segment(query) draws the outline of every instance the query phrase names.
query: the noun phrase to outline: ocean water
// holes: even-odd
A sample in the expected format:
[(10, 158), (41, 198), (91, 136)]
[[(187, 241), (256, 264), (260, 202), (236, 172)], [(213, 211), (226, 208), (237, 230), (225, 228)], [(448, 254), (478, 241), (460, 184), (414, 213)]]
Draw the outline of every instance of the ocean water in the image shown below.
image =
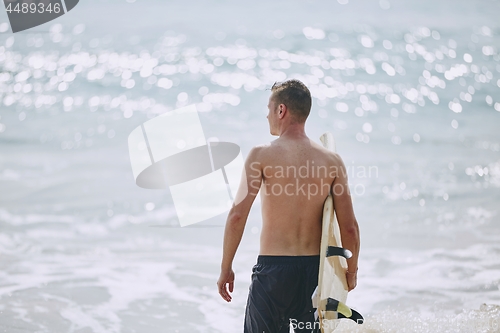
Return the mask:
[(496, 1), (366, 1), (356, 0), (287, 2), (171, 1), (86, 1), (56, 20), (24, 32), (11, 34), (4, 11), (0, 16), (0, 332), (241, 332), (252, 264), (256, 261), (260, 228), (260, 202), (256, 200), (234, 263), (236, 282), (232, 303), (226, 304), (216, 292), (225, 214), (197, 226), (179, 229), (169, 190), (147, 190), (135, 186), (128, 154), (127, 137), (132, 130), (149, 119), (182, 106), (196, 103), (206, 138), (237, 143), (245, 156), (252, 146), (272, 140), (266, 121), (268, 90), (274, 82), (297, 77), (310, 87), (314, 104), (305, 131), (313, 139), (330, 130), (348, 169), (361, 238), (358, 287), (349, 294), (348, 304), (366, 317), (364, 326), (343, 321), (339, 332), (500, 332), (500, 222), (499, 218), (500, 184), (500, 4)]

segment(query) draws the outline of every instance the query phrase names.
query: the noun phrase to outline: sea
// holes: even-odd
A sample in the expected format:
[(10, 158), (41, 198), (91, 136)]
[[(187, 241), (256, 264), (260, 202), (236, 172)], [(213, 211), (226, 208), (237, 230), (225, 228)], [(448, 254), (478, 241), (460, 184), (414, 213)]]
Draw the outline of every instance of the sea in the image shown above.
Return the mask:
[(195, 104), (206, 139), (236, 143), (245, 157), (253, 146), (272, 141), (266, 117), (271, 85), (294, 77), (308, 85), (314, 101), (306, 126), (306, 135), (319, 142), (320, 135), (330, 130), (346, 166), (361, 240), (357, 288), (349, 293), (347, 304), (365, 317), (363, 326), (344, 319), (337, 332), (500, 332), (500, 2), (495, 0), (295, 0), (287, 1), (169, 0), (86, 0), (61, 17), (34, 28), (13, 34), (5, 11), (0, 10), (0, 332), (76, 333), (241, 332), (251, 273), (258, 254), (261, 218), (259, 197), (253, 205), (233, 266), (236, 276), (232, 302), (226, 303), (218, 294), (216, 283), (220, 270), (224, 225), (228, 212), (187, 227), (180, 227), (170, 189), (147, 189), (136, 186), (128, 149), (128, 134), (145, 122), (180, 107)]

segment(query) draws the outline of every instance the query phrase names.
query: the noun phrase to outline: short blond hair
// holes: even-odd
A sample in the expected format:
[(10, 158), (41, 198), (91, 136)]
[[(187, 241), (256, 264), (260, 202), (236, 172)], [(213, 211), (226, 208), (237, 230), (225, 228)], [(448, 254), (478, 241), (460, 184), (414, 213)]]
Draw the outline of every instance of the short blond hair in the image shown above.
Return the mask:
[(300, 81), (295, 79), (291, 79), (283, 82), (275, 82), (271, 89), (274, 101), (278, 104), (285, 104), (290, 111), (291, 115), (296, 118), (297, 121), (301, 122), (305, 122), (311, 110), (312, 100), (309, 89)]

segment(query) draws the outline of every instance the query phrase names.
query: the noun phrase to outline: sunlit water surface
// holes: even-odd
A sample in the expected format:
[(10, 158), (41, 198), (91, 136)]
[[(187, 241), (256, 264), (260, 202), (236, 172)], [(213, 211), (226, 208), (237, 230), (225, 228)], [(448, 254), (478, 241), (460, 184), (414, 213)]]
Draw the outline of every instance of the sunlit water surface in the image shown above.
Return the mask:
[(305, 131), (316, 140), (324, 131), (332, 131), (347, 168), (362, 239), (358, 286), (347, 301), (368, 319), (362, 327), (343, 321), (341, 329), (347, 332), (498, 332), (499, 324), (500, 244), (498, 210), (500, 179), (500, 31), (496, 20), (500, 5), (492, 1), (423, 1), (413, 5), (383, 1), (366, 4), (338, 1), (269, 5), (258, 2), (251, 9), (217, 1), (198, 2), (190, 9), (179, 3), (105, 2), (91, 1), (79, 4), (70, 14), (40, 27), (14, 35), (9, 32), (5, 14), (0, 23), (0, 226), (0, 329), (7, 332), (241, 332), (252, 264), (256, 261), (260, 228), (260, 204), (257, 199), (235, 260), (236, 284), (232, 303), (226, 305), (218, 296), (215, 284), (219, 274), (224, 214), (192, 228), (179, 228), (169, 190), (143, 190), (134, 184), (127, 148), (127, 134), (145, 121), (179, 107), (196, 103), (207, 139), (238, 143), (245, 155), (252, 146), (272, 140), (266, 121), (268, 90), (274, 82), (296, 77), (308, 85), (313, 96), (313, 107)]

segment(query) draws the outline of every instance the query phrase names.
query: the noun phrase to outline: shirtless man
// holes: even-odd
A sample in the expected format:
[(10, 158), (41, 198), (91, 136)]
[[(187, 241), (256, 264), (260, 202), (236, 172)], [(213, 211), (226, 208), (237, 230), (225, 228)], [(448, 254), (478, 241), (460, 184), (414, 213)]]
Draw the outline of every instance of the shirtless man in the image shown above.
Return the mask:
[(323, 205), (330, 190), (333, 195), (333, 199), (344, 247), (354, 254), (348, 261), (347, 279), (349, 291), (355, 288), (359, 247), (359, 229), (353, 210), (344, 163), (338, 154), (331, 152), (307, 137), (304, 130), (305, 121), (311, 110), (311, 96), (307, 87), (299, 80), (289, 80), (282, 83), (274, 83), (268, 106), (268, 120), (271, 134), (280, 137), (269, 144), (257, 146), (251, 149), (245, 162), (245, 173), (232, 208), (228, 215), (224, 234), (223, 253), (220, 277), (217, 283), (220, 296), (229, 303), (234, 286), (234, 273), (232, 269), (232, 262), (242, 237), (249, 211), (257, 194), (261, 188), (262, 216), (263, 221), (260, 242), (260, 253), (253, 271), (245, 315), (244, 333), (289, 333), (289, 319), (304, 323), (303, 327), (311, 327), (308, 322), (314, 323), (314, 309), (312, 305), (311, 296), (318, 282), (319, 260)]

